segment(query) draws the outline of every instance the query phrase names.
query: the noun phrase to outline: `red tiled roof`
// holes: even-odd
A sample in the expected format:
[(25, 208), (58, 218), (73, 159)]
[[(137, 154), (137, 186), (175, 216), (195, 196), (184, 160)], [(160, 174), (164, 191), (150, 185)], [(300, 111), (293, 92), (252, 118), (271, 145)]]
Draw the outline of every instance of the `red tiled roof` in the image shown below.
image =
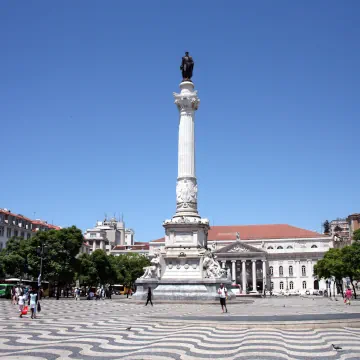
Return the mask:
[[(296, 227), (286, 224), (271, 224), (269, 225), (246, 225), (224, 226), (211, 226), (208, 235), (208, 240), (213, 241), (236, 240), (236, 233), (239, 233), (240, 239), (241, 240), (276, 239), (299, 238), (312, 238), (325, 237), (326, 235), (312, 231)], [(164, 242), (164, 238), (163, 238), (152, 241), (153, 242)]]
[(130, 250), (128, 251), (132, 250), (136, 251), (137, 250), (149, 250), (149, 243), (144, 243), (144, 245), (119, 245), (115, 246), (112, 250)]

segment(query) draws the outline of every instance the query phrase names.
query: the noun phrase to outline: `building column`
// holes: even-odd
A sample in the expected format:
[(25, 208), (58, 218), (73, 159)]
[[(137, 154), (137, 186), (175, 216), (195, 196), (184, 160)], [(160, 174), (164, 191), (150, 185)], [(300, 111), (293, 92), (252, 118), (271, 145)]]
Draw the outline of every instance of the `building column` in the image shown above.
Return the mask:
[(312, 260), (307, 260), (307, 288), (310, 289), (314, 289), (314, 283), (312, 267)]
[(265, 286), (267, 282), (266, 264), (266, 260), (262, 260), (262, 268), (263, 284), (263, 291), (265, 291)]
[(100, 243), (100, 248), (101, 250), (105, 250), (105, 245), (103, 240), (101, 240)]
[(97, 250), (96, 249), (96, 240), (93, 240), (93, 245), (92, 243), (93, 247), (93, 251)]
[(301, 271), (300, 260), (296, 260), (295, 263), (296, 279), (297, 289), (294, 289), (301, 291), (302, 289), (301, 275)]
[(246, 260), (241, 260), (242, 262), (242, 294), (246, 294)]
[(256, 260), (252, 260), (252, 279), (253, 291), (257, 291), (256, 284)]
[(232, 281), (236, 281), (236, 260), (232, 260), (231, 263), (232, 261)]

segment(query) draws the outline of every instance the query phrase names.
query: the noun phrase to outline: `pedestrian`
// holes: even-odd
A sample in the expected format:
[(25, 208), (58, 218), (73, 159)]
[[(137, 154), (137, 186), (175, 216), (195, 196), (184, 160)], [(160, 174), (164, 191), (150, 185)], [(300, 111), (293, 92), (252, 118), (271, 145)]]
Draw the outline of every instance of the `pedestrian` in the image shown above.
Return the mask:
[(18, 299), (19, 310), (20, 314), (20, 318), (22, 318), (22, 312), (24, 308), (25, 302), (25, 297), (24, 295), (20, 295)]
[(149, 286), (148, 290), (147, 299), (145, 306), (147, 306), (149, 302), (150, 302), (153, 307), (152, 298), (151, 288)]
[(349, 305), (350, 305), (350, 301), (352, 296), (352, 292), (350, 288), (347, 288), (347, 289), (345, 293), (345, 303)]
[(33, 288), (30, 293), (29, 300), (29, 304), (31, 311), (31, 319), (36, 318), (36, 313), (37, 297), (37, 293)]
[(21, 294), (21, 290), (19, 285), (17, 285), (17, 287), (15, 289), (15, 297), (16, 303), (18, 303), (18, 299)]
[(112, 293), (113, 289), (111, 284), (109, 287), (109, 298), (111, 301), (112, 297)]
[(77, 300), (75, 301), (80, 300), (80, 289), (78, 288), (76, 288), (75, 293), (75, 300)]
[(228, 310), (227, 312), (226, 302), (227, 294), (228, 292), (226, 287), (221, 283), (220, 286), (219, 290), (218, 288), (218, 293), (220, 297), (220, 302), (222, 309), (223, 314), (224, 312), (224, 307), (227, 314)]

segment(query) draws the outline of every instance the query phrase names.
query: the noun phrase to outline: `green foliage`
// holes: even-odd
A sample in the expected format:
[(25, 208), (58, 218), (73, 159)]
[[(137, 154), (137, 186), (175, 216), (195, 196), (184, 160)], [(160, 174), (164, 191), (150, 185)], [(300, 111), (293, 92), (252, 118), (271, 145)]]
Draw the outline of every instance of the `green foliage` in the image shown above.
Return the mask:
[(6, 274), (15, 277), (23, 277), (26, 272), (28, 245), (27, 241), (20, 237), (14, 237), (8, 240), (6, 248), (2, 250), (1, 255), (1, 259), (0, 272), (3, 272), (4, 278)]
[(353, 240), (358, 241), (360, 241), (360, 229), (358, 229), (354, 231), (353, 234)]
[(32, 276), (37, 277), (39, 273), (40, 265), (40, 257), (37, 252), (43, 244), (45, 249), (43, 257), (43, 279), (50, 281), (58, 281), (63, 284), (73, 282), (74, 274), (78, 261), (76, 257), (83, 242), (83, 236), (81, 230), (73, 226), (72, 227), (56, 230), (45, 231), (37, 232), (33, 237), (29, 239), (28, 258), (28, 262), (31, 268), (30, 272)]
[(142, 267), (149, 266), (150, 263), (148, 259), (137, 254), (126, 254), (118, 256), (108, 255), (103, 251), (98, 249), (90, 255), (84, 254), (79, 257), (80, 265), (77, 273), (77, 277), (80, 281), (81, 284), (85, 285), (96, 286), (100, 284), (113, 284), (117, 283), (126, 285), (127, 286), (132, 286), (137, 278), (143, 275), (144, 271)]

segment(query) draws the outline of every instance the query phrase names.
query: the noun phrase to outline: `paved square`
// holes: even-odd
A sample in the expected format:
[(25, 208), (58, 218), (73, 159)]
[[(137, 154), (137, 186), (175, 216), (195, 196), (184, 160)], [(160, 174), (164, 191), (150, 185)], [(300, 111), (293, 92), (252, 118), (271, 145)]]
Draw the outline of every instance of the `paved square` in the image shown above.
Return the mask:
[[(120, 299), (100, 301), (75, 301), (71, 299), (42, 301), (42, 310), (37, 319), (31, 320), (30, 316), (18, 318), (17, 307), (4, 300), (0, 300), (0, 359), (147, 359), (151, 360), (180, 359), (360, 359), (360, 329), (350, 326), (307, 329), (298, 324), (286, 329), (273, 326), (253, 327), (240, 326), (239, 319), (248, 320), (257, 316), (284, 316), (311, 314), (336, 315), (341, 314), (354, 316), (360, 313), (360, 303), (345, 307), (341, 302), (332, 302), (327, 299), (309, 299), (295, 298), (275, 299), (261, 299), (246, 303), (235, 301), (229, 302), (229, 313), (222, 315), (218, 304), (189, 304), (155, 303), (154, 307), (146, 307), (142, 304), (135, 303), (132, 299)], [(341, 346), (341, 351), (333, 350), (332, 343)], [(130, 325), (132, 330), (126, 330)]]

